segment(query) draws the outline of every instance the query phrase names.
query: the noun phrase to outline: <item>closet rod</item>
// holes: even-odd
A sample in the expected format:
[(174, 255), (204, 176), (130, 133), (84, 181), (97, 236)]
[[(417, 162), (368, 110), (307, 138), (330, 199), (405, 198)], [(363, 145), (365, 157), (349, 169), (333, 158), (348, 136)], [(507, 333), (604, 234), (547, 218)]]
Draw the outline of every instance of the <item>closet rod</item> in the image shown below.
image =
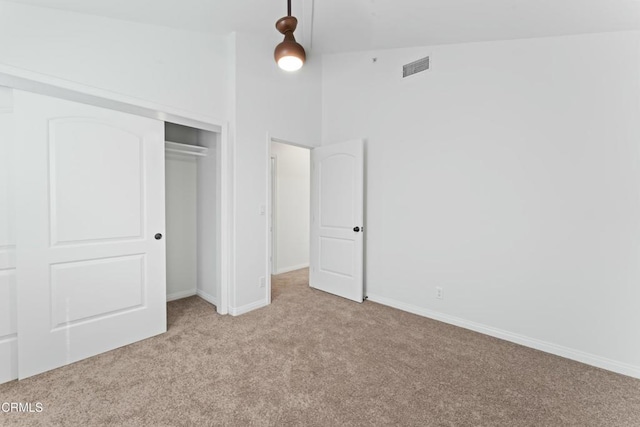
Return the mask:
[(204, 147), (186, 144), (173, 142), (169, 141), (165, 141), (165, 152), (168, 152), (203, 157), (207, 156), (208, 148)]
[(180, 150), (175, 149), (165, 148), (165, 152), (169, 152), (174, 153), (189, 155), (200, 157), (205, 157), (208, 155), (205, 153), (199, 153), (190, 151)]

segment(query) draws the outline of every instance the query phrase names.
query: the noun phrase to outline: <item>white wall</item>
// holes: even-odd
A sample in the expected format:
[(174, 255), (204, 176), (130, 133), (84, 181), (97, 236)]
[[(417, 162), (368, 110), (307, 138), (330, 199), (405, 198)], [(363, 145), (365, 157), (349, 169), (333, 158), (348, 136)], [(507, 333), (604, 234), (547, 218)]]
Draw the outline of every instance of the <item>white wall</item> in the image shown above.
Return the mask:
[[(640, 261), (640, 163), (637, 144), (640, 138), (640, 32), (627, 32), (329, 55), (323, 57), (323, 144), (361, 137), (367, 138), (367, 292), (370, 298), (640, 377)], [(402, 64), (431, 55), (431, 71), (402, 80)], [(436, 286), (444, 287), (444, 300), (436, 299)]]
[(220, 161), (219, 151), (220, 147), (219, 134), (200, 130), (197, 134), (197, 145), (208, 148), (207, 157), (198, 157), (197, 176), (197, 249), (198, 262), (197, 279), (197, 292), (200, 297), (217, 306), (220, 297), (218, 285), (221, 281), (219, 263), (221, 252), (221, 247), (219, 239), (221, 235), (220, 225), (221, 213)]
[(231, 102), (235, 107), (235, 117), (231, 124), (231, 133), (235, 140), (235, 168), (234, 172), (235, 188), (235, 273), (236, 291), (231, 297), (231, 312), (237, 314), (266, 303), (266, 289), (260, 287), (260, 277), (267, 276), (267, 241), (268, 217), (260, 214), (260, 206), (267, 204), (267, 178), (269, 162), (267, 132), (273, 137), (311, 146), (318, 145), (320, 141), (321, 113), (321, 71), (319, 58), (309, 55), (307, 64), (297, 73), (287, 73), (278, 69), (273, 58), (273, 48), (282, 39), (275, 34), (273, 39), (266, 39), (257, 35), (242, 33), (235, 33), (235, 93)]
[(165, 158), (166, 226), (166, 249), (167, 259), (166, 263), (167, 277), (167, 299), (172, 300), (196, 294), (197, 284), (197, 241), (198, 237), (197, 222), (197, 161), (195, 156), (167, 153)]
[(282, 143), (272, 142), (271, 147), (271, 154), (276, 157), (276, 166), (274, 219), (275, 231), (274, 235), (276, 251), (275, 255), (276, 267), (273, 274), (278, 274), (303, 268), (308, 267), (309, 263), (310, 175), (310, 150)]
[(16, 242), (14, 230), (14, 207), (15, 193), (12, 168), (13, 150), (12, 146), (13, 134), (12, 109), (13, 111), (12, 90), (0, 86), (0, 384), (17, 378), (17, 301), (15, 275), (15, 248)]
[(95, 16), (0, 1), (0, 63), (40, 73), (191, 112), (222, 119), (227, 119), (228, 42), (225, 37), (104, 18)]

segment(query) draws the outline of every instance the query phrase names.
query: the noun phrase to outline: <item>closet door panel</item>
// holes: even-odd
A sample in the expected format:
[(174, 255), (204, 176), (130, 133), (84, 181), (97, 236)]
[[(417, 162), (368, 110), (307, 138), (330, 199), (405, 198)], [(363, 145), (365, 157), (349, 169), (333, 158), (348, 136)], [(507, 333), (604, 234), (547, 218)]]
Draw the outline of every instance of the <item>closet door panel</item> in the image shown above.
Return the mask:
[(15, 255), (16, 244), (14, 207), (15, 193), (13, 174), (14, 157), (13, 152), (13, 98), (11, 89), (4, 87), (0, 87), (0, 384), (17, 378), (17, 311)]
[[(83, 119), (57, 119), (50, 122), (49, 127), (51, 218), (52, 242), (55, 246), (83, 242), (98, 242), (108, 240), (138, 239), (142, 237), (144, 201), (142, 195), (144, 178), (143, 151), (143, 139), (139, 136), (98, 121)], [(76, 221), (81, 216), (82, 222)], [(118, 205), (118, 209), (111, 208)]]
[(119, 112), (24, 92), (16, 91), (14, 95), (17, 157), (17, 264), (19, 377), (24, 378), (150, 337), (166, 331), (166, 305), (165, 248), (164, 239), (155, 239), (156, 234), (164, 235), (164, 126), (162, 122)]

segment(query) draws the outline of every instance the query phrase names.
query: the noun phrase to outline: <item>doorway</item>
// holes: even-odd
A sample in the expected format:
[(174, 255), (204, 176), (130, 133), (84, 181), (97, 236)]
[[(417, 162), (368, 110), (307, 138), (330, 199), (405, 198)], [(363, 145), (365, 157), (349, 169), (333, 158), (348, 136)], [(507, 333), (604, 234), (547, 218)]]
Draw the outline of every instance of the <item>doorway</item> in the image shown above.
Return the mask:
[(269, 264), (269, 279), (267, 289), (267, 301), (271, 301), (273, 292), (271, 284), (272, 277), (304, 269), (309, 268), (310, 230), (310, 183), (311, 173), (310, 148), (305, 146), (269, 137), (269, 182), (268, 187), (269, 199), (269, 234), (268, 238)]
[[(305, 281), (310, 287), (358, 302), (364, 302), (364, 141), (360, 139), (331, 144), (320, 147), (310, 147), (273, 138), (267, 136), (267, 168), (268, 220), (264, 222), (267, 233), (267, 257), (266, 261), (267, 281), (266, 303), (270, 305), (272, 294), (272, 274), (296, 271), (308, 267), (307, 279), (301, 281), (299, 276), (297, 282)], [(291, 209), (292, 204), (282, 204), (281, 170), (282, 164), (276, 151), (281, 147), (304, 149), (308, 155), (306, 162), (308, 173), (307, 214), (298, 214), (297, 219), (305, 217), (308, 239), (305, 244), (306, 263), (283, 268), (283, 261), (278, 259), (281, 255), (281, 227), (289, 228), (294, 222), (282, 220), (282, 210)], [(275, 267), (272, 254), (276, 254)], [(303, 233), (293, 234), (299, 238)], [(272, 200), (275, 193), (277, 201)]]

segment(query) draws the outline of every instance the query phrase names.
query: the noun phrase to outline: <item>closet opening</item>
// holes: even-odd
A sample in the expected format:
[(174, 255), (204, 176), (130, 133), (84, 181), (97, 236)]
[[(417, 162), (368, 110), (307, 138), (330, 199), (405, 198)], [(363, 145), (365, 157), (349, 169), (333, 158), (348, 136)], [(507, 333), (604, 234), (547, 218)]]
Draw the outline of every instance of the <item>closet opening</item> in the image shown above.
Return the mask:
[(220, 133), (165, 122), (165, 195), (166, 217), (166, 268), (167, 302), (197, 295), (217, 308), (220, 300), (221, 231), (221, 202)]

